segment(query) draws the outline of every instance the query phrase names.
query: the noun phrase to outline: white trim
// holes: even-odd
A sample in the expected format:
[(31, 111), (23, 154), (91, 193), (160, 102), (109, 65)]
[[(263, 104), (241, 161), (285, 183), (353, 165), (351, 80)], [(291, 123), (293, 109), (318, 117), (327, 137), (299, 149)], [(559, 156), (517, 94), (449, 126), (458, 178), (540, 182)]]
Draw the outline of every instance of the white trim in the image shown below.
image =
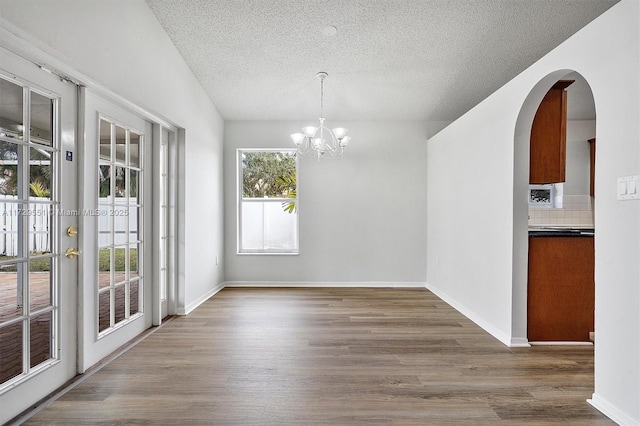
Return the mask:
[(528, 343), (533, 346), (593, 346), (593, 342), (570, 341), (533, 341)]
[(257, 255), (258, 256), (298, 256), (301, 254), (298, 252), (282, 252), (284, 251), (274, 252), (263, 251), (257, 252), (248, 251), (245, 251), (236, 253), (239, 256), (246, 256), (248, 255), (253, 256)]
[(517, 345), (513, 347), (522, 347), (523, 343), (520, 339), (513, 339), (482, 319), (479, 315), (465, 307), (443, 292), (430, 286), (429, 283), (426, 283), (426, 289), (430, 291), (470, 320), (490, 334), (505, 345), (509, 347), (514, 343)]
[(188, 305), (184, 308), (179, 307), (177, 311), (177, 315), (187, 315), (189, 314), (198, 307), (224, 288), (224, 283), (220, 283), (212, 289), (193, 302)]
[(632, 426), (635, 425), (640, 425), (640, 420), (633, 419), (632, 417), (618, 409), (608, 401), (604, 399), (595, 393), (592, 395), (592, 399), (587, 399), (587, 402), (612, 420), (620, 425)]
[(400, 282), (392, 281), (388, 282), (384, 281), (344, 282), (296, 281), (226, 281), (222, 283), (224, 287), (236, 288), (239, 287), (260, 287), (264, 288), (285, 287), (308, 288), (425, 288), (425, 282)]
[(514, 338), (512, 337), (508, 346), (512, 348), (518, 347), (523, 348), (527, 348), (531, 347), (531, 345), (527, 338)]

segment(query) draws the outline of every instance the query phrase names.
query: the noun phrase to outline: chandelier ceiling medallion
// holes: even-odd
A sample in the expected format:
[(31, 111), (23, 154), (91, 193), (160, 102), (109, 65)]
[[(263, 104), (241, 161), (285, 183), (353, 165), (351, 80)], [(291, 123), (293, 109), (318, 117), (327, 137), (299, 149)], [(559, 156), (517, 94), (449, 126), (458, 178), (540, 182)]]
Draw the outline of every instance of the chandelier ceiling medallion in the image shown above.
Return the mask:
[(325, 120), (323, 112), (324, 81), (328, 75), (326, 72), (320, 72), (316, 75), (320, 81), (320, 115), (318, 127), (308, 126), (302, 128), (302, 133), (297, 133), (290, 135), (297, 148), (298, 154), (302, 156), (315, 156), (319, 160), (323, 157), (338, 157), (343, 155), (344, 149), (348, 144), (351, 138), (347, 135), (348, 129), (339, 127), (331, 130), (324, 124)]

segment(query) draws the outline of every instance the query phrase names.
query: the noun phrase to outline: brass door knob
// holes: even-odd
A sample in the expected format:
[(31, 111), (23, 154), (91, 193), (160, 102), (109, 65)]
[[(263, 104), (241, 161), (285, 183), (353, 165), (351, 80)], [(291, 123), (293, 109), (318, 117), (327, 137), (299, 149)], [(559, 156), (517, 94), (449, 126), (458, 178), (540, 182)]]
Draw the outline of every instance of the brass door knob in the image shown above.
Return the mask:
[(67, 235), (70, 237), (75, 237), (78, 233), (77, 229), (73, 226), (69, 226), (67, 229)]
[(72, 247), (70, 247), (66, 250), (65, 255), (67, 258), (72, 259), (77, 256), (81, 254), (82, 253), (78, 250)]

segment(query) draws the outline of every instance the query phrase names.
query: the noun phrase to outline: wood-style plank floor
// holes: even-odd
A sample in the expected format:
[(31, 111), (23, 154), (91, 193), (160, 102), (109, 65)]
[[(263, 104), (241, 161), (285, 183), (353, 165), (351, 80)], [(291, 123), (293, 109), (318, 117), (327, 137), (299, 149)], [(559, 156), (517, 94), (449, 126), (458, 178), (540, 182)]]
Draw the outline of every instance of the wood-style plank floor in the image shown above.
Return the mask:
[(197, 425), (518, 425), (612, 425), (611, 421), (585, 402), (593, 392), (593, 346), (508, 348), (429, 292), (421, 289), (249, 289), (225, 289), (188, 316), (173, 320), (30, 419), (26, 424)]

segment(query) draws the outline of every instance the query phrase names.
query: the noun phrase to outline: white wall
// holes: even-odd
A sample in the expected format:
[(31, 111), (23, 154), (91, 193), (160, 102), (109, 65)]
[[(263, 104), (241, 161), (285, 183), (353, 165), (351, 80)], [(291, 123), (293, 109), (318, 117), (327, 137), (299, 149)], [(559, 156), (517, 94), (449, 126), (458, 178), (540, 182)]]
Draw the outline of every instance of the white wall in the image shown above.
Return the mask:
[(423, 122), (337, 122), (328, 124), (348, 127), (353, 138), (343, 158), (318, 161), (312, 158), (300, 158), (298, 177), (300, 255), (293, 256), (238, 255), (236, 236), (236, 148), (293, 148), (289, 135), (300, 130), (301, 122), (227, 122), (225, 126), (225, 280), (230, 283), (241, 281), (268, 283), (276, 282), (301, 283), (313, 285), (385, 283), (389, 285), (424, 285), (426, 274), (425, 264), (426, 246), (425, 223), (426, 195), (424, 189), (426, 177), (426, 130)]
[[(591, 403), (622, 424), (640, 424), (640, 267), (640, 201), (616, 201), (616, 179), (620, 176), (640, 174), (640, 63), (640, 6), (636, 0), (623, 0), (428, 141), (427, 213), (428, 251), (427, 260), (428, 286), (508, 345), (526, 344), (526, 190), (528, 171), (528, 135), (535, 108), (553, 82), (573, 70), (583, 75), (593, 90), (597, 114), (596, 205), (596, 302), (595, 391)], [(480, 214), (470, 215), (479, 203), (489, 203), (497, 207)]]
[[(54, 58), (131, 102), (156, 114), (184, 129), (183, 153), (184, 175), (180, 197), (184, 199), (184, 214), (180, 220), (185, 232), (181, 237), (184, 263), (180, 265), (182, 287), (179, 297), (186, 310), (211, 293), (222, 280), (224, 270), (211, 259), (222, 253), (223, 238), (222, 223), (222, 146), (223, 120), (144, 1), (136, 0), (89, 1), (81, 0), (48, 1), (44, 0), (0, 0), (0, 19), (5, 20), (2, 26), (16, 30), (33, 44)], [(206, 192), (206, 197), (201, 197), (202, 187)]]
[(567, 133), (566, 172), (566, 181), (564, 184), (564, 195), (589, 195), (590, 169), (589, 139), (595, 138), (596, 132), (596, 120), (569, 120), (567, 123)]

